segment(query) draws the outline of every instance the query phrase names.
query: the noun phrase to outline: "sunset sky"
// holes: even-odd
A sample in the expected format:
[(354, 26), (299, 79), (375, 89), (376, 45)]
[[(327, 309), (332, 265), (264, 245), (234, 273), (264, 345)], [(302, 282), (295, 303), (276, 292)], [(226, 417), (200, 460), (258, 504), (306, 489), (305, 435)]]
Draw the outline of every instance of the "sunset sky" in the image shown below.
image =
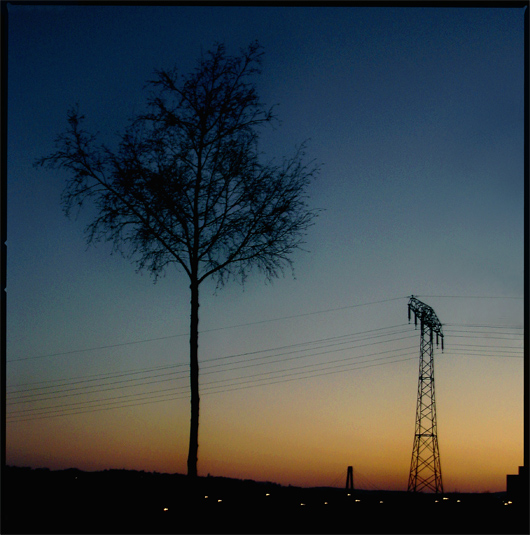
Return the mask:
[(506, 476), (523, 464), (523, 89), (524, 37), (522, 8), (91, 6), (9, 5), (7, 187), (7, 378), (6, 461), (9, 465), (90, 470), (117, 468), (185, 474), (189, 435), (188, 341), (189, 293), (186, 275), (175, 268), (156, 283), (105, 244), (87, 248), (83, 231), (95, 210), (88, 209), (69, 221), (63, 213), (59, 198), (68, 174), (33, 168), (35, 159), (53, 152), (55, 136), (66, 129), (66, 111), (77, 102), (89, 128), (111, 145), (129, 117), (144, 109), (144, 86), (156, 69), (177, 66), (184, 75), (193, 69), (199, 56), (220, 41), (234, 55), (257, 39), (265, 49), (263, 72), (256, 82), (262, 101), (275, 107), (281, 127), (263, 134), (261, 147), (267, 158), (290, 156), (298, 145), (308, 139), (308, 155), (323, 166), (308, 191), (311, 207), (323, 209), (302, 250), (293, 256), (295, 272), (268, 284), (258, 275), (216, 291), (213, 282), (202, 285), (199, 346), (201, 397), (198, 473), (307, 486), (345, 486), (347, 466), (352, 466), (358, 488), (406, 490), (414, 435), (420, 335), (407, 320), (407, 299), (413, 294), (433, 308), (444, 327), (445, 351), (435, 351), (435, 380), (441, 465), (445, 491), (505, 491)]

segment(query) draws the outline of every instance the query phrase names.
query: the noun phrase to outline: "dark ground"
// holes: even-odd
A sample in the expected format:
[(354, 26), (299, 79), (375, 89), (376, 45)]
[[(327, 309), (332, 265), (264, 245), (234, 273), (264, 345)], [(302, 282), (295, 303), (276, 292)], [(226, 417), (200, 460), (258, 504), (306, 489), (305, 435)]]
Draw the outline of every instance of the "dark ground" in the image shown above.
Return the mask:
[(444, 499), (430, 495), (414, 495), (398, 492), (357, 491), (349, 497), (344, 489), (327, 488), (309, 489), (214, 477), (200, 477), (191, 489), (186, 476), (118, 470), (98, 472), (84, 472), (73, 469), (61, 471), (8, 467), (2, 471), (2, 510), (0, 530), (1, 534), (32, 533), (37, 534), (88, 533), (393, 533), (529, 533), (529, 502), (507, 504), (505, 493), (485, 494), (447, 494)]

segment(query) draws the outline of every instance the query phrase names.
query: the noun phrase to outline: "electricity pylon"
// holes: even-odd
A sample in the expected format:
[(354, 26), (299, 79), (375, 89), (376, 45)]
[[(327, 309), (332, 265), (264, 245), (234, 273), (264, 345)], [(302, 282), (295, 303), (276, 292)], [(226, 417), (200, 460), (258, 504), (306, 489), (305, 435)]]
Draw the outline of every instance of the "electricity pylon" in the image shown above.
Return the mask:
[(414, 312), (416, 327), (419, 319), (421, 332), (419, 373), (415, 431), (414, 440), (408, 485), (408, 491), (417, 492), (425, 490), (437, 493), (443, 493), (442, 477), (437, 432), (433, 352), (433, 334), (435, 333), (437, 346), (441, 337), (441, 346), (443, 351), (443, 337), (442, 326), (433, 309), (412, 296), (408, 304), (408, 318), (410, 323), (411, 312)]

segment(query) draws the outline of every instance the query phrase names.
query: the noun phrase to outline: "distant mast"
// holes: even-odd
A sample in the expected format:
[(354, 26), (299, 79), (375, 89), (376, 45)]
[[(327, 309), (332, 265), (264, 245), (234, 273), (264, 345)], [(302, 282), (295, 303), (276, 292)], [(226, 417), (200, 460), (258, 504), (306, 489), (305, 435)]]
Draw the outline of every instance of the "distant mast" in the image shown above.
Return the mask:
[(352, 466), (348, 466), (347, 470), (346, 487), (346, 492), (351, 491), (353, 494), (354, 488), (353, 472), (353, 468)]

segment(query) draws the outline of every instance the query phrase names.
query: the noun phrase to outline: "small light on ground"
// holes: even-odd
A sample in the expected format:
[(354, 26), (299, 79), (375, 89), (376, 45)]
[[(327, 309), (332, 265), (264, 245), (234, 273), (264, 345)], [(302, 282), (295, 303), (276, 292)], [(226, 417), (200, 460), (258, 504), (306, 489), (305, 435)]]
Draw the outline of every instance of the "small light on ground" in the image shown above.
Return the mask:
[(166, 507), (162, 509), (164, 510), (162, 511), (167, 512), (168, 510), (168, 508)]

